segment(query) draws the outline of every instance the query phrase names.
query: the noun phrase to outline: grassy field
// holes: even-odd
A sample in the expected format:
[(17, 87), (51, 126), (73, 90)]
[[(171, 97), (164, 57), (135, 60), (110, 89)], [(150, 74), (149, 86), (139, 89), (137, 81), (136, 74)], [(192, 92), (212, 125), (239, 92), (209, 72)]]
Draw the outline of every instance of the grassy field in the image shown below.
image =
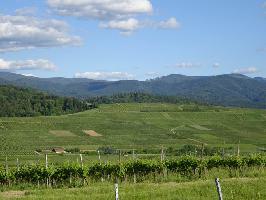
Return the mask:
[[(218, 146), (235, 147), (239, 140), (241, 141), (240, 148), (242, 152), (257, 152), (259, 147), (266, 147), (266, 111), (262, 110), (227, 108), (220, 108), (200, 107), (200, 111), (184, 111), (185, 105), (163, 104), (124, 104), (102, 105), (97, 109), (75, 114), (62, 116), (23, 118), (0, 118), (0, 158), (3, 162), (8, 155), (8, 160), (15, 160), (17, 157), (21, 159), (36, 161), (39, 159), (43, 159), (43, 155), (38, 155), (35, 151), (36, 149), (47, 150), (55, 147), (74, 148), (79, 148), (82, 150), (95, 150), (99, 147), (106, 146), (122, 149), (154, 149), (164, 147), (169, 147), (178, 148), (186, 144), (196, 144), (205, 143), (209, 146)], [(57, 156), (57, 159), (66, 160), (70, 159), (75, 160), (76, 156)], [(92, 130), (99, 134), (98, 137), (90, 136), (84, 132)], [(84, 159), (93, 160), (98, 159), (97, 155), (85, 157)]]
[[(209, 200), (218, 199), (214, 180), (206, 180), (204, 181), (199, 181), (179, 183), (174, 182), (162, 183), (148, 183), (130, 184), (124, 183), (119, 185), (119, 189), (120, 199), (133, 200), (148, 200), (152, 199), (161, 200), (202, 200)], [(0, 199), (41, 199), (84, 199), (99, 200), (114, 199), (114, 185), (110, 183), (97, 183), (83, 188), (59, 189), (48, 189), (13, 191), (8, 191), (0, 193)], [(222, 179), (221, 183), (224, 199), (231, 200), (238, 199), (261, 200), (266, 199), (265, 178), (234, 178), (232, 179)]]

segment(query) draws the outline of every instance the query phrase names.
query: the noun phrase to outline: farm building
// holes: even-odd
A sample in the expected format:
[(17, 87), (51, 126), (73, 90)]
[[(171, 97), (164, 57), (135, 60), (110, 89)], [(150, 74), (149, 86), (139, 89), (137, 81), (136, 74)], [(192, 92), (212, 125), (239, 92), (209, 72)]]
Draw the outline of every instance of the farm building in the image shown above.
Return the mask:
[(53, 152), (58, 154), (62, 154), (66, 152), (65, 151), (64, 148), (60, 147), (55, 147), (57, 148), (53, 148), (52, 151)]

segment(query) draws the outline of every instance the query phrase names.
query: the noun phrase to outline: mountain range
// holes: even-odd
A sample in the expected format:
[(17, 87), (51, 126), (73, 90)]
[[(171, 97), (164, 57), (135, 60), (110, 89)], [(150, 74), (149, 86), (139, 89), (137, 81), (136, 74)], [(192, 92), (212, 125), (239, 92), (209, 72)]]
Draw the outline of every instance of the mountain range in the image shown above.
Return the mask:
[(118, 93), (139, 92), (143, 92), (157, 95), (180, 96), (206, 103), (217, 105), (243, 107), (266, 108), (266, 79), (261, 77), (252, 78), (241, 74), (229, 74), (213, 76), (186, 76), (177, 74), (173, 74), (144, 81), (132, 80), (109, 81), (101, 80), (95, 80), (80, 78), (64, 78), (60, 77), (50, 78), (42, 78), (27, 76), (6, 72), (0, 72), (0, 85), (13, 85), (23, 87), (28, 87), (48, 92), (55, 95), (66, 96), (70, 96), (80, 98), (85, 98), (93, 96), (97, 96), (110, 95)]

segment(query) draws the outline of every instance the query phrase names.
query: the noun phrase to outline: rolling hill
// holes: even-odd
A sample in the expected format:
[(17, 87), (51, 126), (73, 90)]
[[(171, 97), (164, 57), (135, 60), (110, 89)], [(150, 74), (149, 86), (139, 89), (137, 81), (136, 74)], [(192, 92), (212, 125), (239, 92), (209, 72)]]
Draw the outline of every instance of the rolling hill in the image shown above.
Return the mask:
[(181, 96), (198, 101), (205, 102), (216, 105), (261, 108), (266, 108), (266, 79), (258, 77), (254, 78), (238, 74), (230, 74), (214, 76), (187, 76), (174, 74), (145, 81), (130, 80), (112, 81), (104, 81), (86, 79), (70, 78), (43, 78), (31, 77), (5, 72), (0, 72), (0, 84), (4, 84), (7, 83), (20, 86), (30, 87), (51, 93), (56, 95), (77, 97), (80, 98), (85, 98), (93, 96), (112, 95), (112, 94), (134, 92), (144, 92), (158, 95)]
[(240, 148), (242, 152), (257, 152), (261, 148), (266, 146), (266, 110), (226, 108), (200, 106), (198, 111), (188, 111), (184, 108), (190, 105), (184, 104), (150, 103), (127, 103), (125, 104), (116, 104), (102, 105), (98, 108), (79, 113), (59, 116), (12, 118), (0, 118), (0, 160), (5, 158), (6, 155), (10, 156), (14, 155), (35, 155), (34, 150), (39, 149), (44, 150), (56, 147), (73, 148), (78, 148), (82, 150), (95, 150), (101, 147), (112, 147), (122, 149), (131, 149), (144, 150), (161, 149), (162, 146), (166, 148), (180, 148), (186, 144), (200, 145), (204, 143), (209, 147), (231, 147), (233, 151), (240, 140), (241, 142)]

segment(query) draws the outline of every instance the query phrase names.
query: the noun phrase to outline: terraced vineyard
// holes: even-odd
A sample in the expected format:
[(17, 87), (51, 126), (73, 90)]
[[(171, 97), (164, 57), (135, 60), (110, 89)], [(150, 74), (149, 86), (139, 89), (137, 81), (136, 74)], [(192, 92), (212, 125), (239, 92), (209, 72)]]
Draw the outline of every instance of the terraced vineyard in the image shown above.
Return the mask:
[[(82, 150), (95, 150), (100, 147), (105, 146), (109, 146), (120, 149), (160, 149), (162, 146), (166, 148), (169, 147), (178, 148), (186, 144), (199, 144), (204, 143), (208, 146), (223, 146), (235, 148), (240, 139), (240, 152), (257, 152), (266, 147), (266, 110), (241, 109), (200, 106), (196, 108), (191, 105), (157, 104), (144, 104), (124, 104), (102, 105), (97, 109), (75, 114), (60, 116), (44, 117), (22, 118), (0, 118), (0, 157), (3, 161), (7, 155), (9, 157), (13, 156), (24, 155), (34, 156), (37, 149), (46, 150), (56, 147), (73, 148), (78, 148)], [(86, 134), (86, 131), (92, 131), (97, 137)]]

